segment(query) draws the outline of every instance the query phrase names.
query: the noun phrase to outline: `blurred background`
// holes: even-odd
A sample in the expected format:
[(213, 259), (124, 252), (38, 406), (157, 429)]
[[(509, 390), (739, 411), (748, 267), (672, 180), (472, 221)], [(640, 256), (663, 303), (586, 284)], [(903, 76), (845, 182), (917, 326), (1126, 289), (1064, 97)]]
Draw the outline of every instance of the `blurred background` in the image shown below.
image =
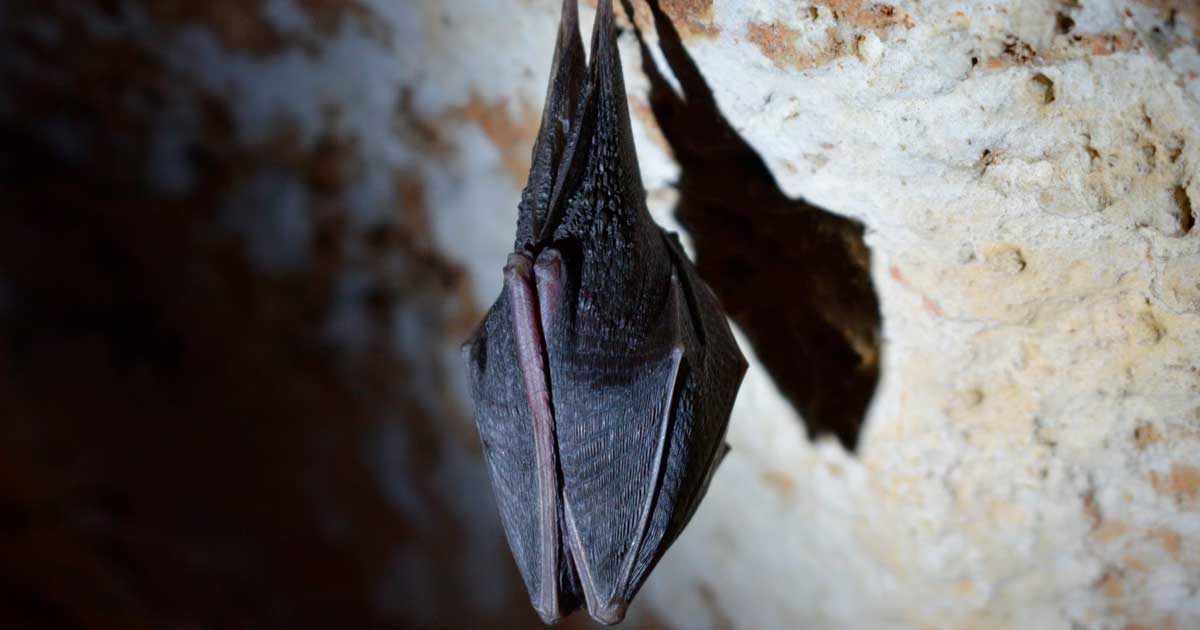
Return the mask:
[[(444, 186), (463, 187), (463, 172), (449, 172), (444, 127), (425, 125), (413, 109), (439, 90), (428, 29), (442, 27), (432, 3), (355, 0), (28, 0), (0, 1), (0, 550), (0, 626), (7, 628), (143, 628), (448, 627), (537, 625), (500, 531), (469, 407), (459, 380), (457, 348), (486, 308), (463, 268), (474, 239), (487, 237), (502, 247), (510, 233), (472, 235), (457, 246), (433, 236), (428, 172), (439, 171)], [(498, 120), (518, 167), (529, 144), (528, 129), (478, 100), (455, 116)], [(515, 182), (476, 202), (491, 212), (515, 212)], [(475, 63), (445, 41), (445, 65)], [(545, 58), (522, 82), (543, 83)], [(486, 63), (514, 63), (500, 47)]]

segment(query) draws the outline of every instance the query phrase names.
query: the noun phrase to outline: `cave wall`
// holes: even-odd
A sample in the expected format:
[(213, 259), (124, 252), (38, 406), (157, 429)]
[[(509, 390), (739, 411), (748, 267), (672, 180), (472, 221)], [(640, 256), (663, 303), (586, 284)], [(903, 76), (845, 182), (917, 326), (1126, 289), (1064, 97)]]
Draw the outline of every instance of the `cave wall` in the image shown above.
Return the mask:
[[(710, 582), (718, 610), (729, 619), (781, 623), (799, 619), (824, 627), (1191, 627), (1197, 622), (1200, 381), (1197, 365), (1197, 235), (1193, 229), (1199, 189), (1197, 16), (1191, 3), (1084, 2), (811, 3), (719, 2), (694, 15), (706, 25), (686, 43), (729, 120), (761, 154), (784, 192), (865, 222), (884, 325), (881, 379), (856, 457), (847, 458), (838, 449), (770, 432), (780, 415), (760, 411), (734, 426), (734, 452), (746, 452), (717, 483), (702, 525), (686, 543), (697, 566), (687, 566), (686, 552), (671, 560), (678, 579), (661, 581), (664, 603), (683, 594), (683, 582), (743, 563), (778, 595), (763, 607), (750, 588)], [(785, 548), (747, 552), (768, 535)], [(755, 528), (731, 515), (755, 514)], [(679, 616), (684, 623), (713, 615)]]

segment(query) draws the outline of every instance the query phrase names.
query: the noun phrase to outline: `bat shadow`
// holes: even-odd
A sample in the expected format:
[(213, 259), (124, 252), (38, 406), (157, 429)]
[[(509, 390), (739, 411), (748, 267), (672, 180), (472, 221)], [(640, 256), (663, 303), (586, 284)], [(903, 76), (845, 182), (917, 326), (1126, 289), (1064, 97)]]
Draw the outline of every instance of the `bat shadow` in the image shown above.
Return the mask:
[[(870, 275), (871, 253), (863, 241), (864, 225), (783, 193), (761, 158), (722, 115), (706, 81), (684, 46), (679, 33), (657, 0), (648, 0), (662, 53), (683, 92), (678, 95), (656, 65), (640, 29), (633, 25), (642, 53), (643, 70), (650, 81), (650, 106), (682, 170), (676, 185), (680, 195), (675, 215), (694, 240), (697, 268), (745, 334), (775, 383), (804, 419), (810, 435), (834, 434), (849, 451), (855, 449), (864, 416), (879, 379), (880, 315), (877, 296)], [(629, 0), (621, 0), (627, 15), (634, 15)]]

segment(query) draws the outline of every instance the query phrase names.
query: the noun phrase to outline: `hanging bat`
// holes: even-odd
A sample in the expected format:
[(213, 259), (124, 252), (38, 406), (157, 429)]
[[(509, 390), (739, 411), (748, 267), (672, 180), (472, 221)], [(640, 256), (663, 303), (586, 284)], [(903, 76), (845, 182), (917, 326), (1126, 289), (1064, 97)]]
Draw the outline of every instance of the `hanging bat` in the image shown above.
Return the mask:
[(504, 269), (504, 289), (464, 349), (484, 452), (507, 539), (535, 608), (544, 622), (555, 623), (582, 605), (600, 623), (616, 624), (660, 558), (690, 520), (727, 448), (723, 440), (734, 400), (747, 365), (735, 342), (719, 302), (685, 256), (675, 235), (666, 233), (648, 215), (634, 147), (610, 0), (601, 0), (593, 32), (590, 63), (585, 63), (575, 0), (564, 0), (550, 83), (527, 185), (520, 200), (516, 243)]

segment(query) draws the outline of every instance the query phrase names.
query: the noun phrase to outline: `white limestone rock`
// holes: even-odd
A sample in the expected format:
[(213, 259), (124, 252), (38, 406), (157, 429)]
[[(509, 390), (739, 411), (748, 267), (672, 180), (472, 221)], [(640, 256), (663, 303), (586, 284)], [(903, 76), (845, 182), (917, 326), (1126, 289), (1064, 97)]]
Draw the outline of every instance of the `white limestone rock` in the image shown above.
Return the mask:
[(882, 380), (856, 457), (830, 443), (808, 443), (783, 405), (750, 379), (730, 432), (734, 450), (692, 527), (660, 569), (649, 593), (665, 618), (687, 628), (719, 624), (724, 618), (745, 627), (1195, 627), (1200, 620), (1200, 309), (1200, 234), (1191, 229), (1200, 198), (1200, 116), (1196, 13), (1125, 2), (908, 2), (889, 7), (851, 0), (808, 3), (716, 1), (703, 17), (714, 35), (685, 42), (731, 122), (761, 154), (785, 191), (866, 223), (885, 330)]

